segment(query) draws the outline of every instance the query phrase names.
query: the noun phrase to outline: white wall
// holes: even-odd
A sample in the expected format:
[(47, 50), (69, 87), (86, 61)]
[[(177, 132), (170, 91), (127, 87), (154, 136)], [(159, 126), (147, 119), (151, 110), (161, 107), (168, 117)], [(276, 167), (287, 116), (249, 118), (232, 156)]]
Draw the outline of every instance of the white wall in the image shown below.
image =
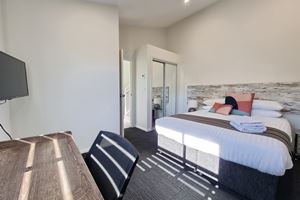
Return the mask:
[(158, 28), (149, 28), (136, 26), (128, 25), (120, 25), (120, 48), (124, 50), (124, 59), (132, 61), (136, 50), (141, 47), (146, 45), (149, 44), (162, 48), (166, 49), (167, 45), (167, 33), (166, 29)]
[(135, 126), (145, 131), (150, 131), (148, 130), (147, 129), (147, 122), (148, 124), (147, 117), (147, 113), (148, 97), (147, 93), (148, 75), (148, 66), (147, 51), (147, 47), (145, 46), (140, 48), (136, 54), (136, 61), (135, 63), (137, 67), (136, 68), (136, 81), (135, 110), (135, 116), (136, 114), (135, 121)]
[[(0, 122), (4, 127), (6, 130), (10, 132), (11, 131), (10, 124), (10, 117), (9, 108), (9, 104), (8, 102), (5, 104), (0, 105)], [(1, 51), (5, 52), (4, 33), (4, 19), (3, 6), (3, 2), (4, 1), (0, 0), (0, 51)], [(2, 130), (1, 128), (0, 131), (0, 141), (9, 139)]]
[(29, 0), (6, 0), (6, 12), (7, 52), (25, 61), (27, 65), (30, 97), (16, 99), (11, 104), (11, 110), (12, 128), (16, 137), (22, 137), (47, 133), (59, 130), (71, 130), (81, 150), (87, 150), (100, 130), (107, 130), (119, 133), (119, 66), (118, 62), (119, 36), (118, 12), (116, 8), (83, 1), (55, 0), (51, 1)]
[(294, 0), (253, 0), (249, 1), (235, 0), (221, 1), (205, 10), (178, 23), (168, 29), (168, 49), (181, 55), (182, 59), (181, 69), (183, 69), (180, 80), (181, 111), (184, 111), (186, 90), (186, 85), (205, 84), (242, 83), (300, 81), (300, 42), (299, 38), (300, 32), (300, 23), (298, 23), (300, 16), (300, 1)]
[(3, 6), (3, 1), (1, 0), (0, 3), (0, 51), (4, 51), (4, 45), (5, 47), (4, 42), (4, 15), (3, 8), (4, 4)]

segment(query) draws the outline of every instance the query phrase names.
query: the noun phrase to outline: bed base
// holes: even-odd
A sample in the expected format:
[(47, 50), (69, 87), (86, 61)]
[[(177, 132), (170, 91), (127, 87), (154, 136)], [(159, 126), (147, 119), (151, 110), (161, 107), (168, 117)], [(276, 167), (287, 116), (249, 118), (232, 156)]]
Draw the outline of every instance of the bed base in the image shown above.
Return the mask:
[(206, 175), (213, 180), (229, 189), (248, 199), (253, 200), (274, 200), (276, 196), (277, 189), (279, 177), (261, 172), (255, 169), (251, 168), (228, 161), (222, 159), (217, 157), (185, 146), (179, 143), (164, 136), (158, 134), (158, 147), (169, 154), (179, 159), (183, 160), (186, 164), (191, 165), (196, 169)]

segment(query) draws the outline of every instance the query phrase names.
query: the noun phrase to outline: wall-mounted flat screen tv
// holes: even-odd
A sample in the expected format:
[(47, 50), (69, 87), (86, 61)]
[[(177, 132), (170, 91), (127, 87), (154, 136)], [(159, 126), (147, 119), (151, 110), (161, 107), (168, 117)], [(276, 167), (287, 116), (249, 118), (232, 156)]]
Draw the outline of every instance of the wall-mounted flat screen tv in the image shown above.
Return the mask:
[(24, 62), (9, 55), (5, 53), (0, 51), (0, 100), (11, 100), (11, 99), (20, 97), (27, 96), (29, 95), (28, 88), (26, 72), (25, 62)]

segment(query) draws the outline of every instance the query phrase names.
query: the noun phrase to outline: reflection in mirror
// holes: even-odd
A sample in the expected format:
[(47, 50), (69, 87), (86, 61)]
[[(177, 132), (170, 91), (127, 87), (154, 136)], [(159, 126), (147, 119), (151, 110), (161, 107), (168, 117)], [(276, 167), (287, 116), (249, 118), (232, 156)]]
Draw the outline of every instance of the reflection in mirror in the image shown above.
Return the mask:
[(155, 120), (162, 117), (176, 114), (176, 85), (177, 73), (177, 69), (176, 65), (174, 65), (158, 61), (153, 61), (152, 70), (152, 113), (153, 127), (155, 124)]
[(153, 61), (152, 70), (152, 112), (153, 126), (154, 124), (156, 119), (163, 117), (163, 90), (164, 82), (163, 78), (164, 74), (164, 64), (162, 63)]
[(165, 102), (165, 112), (164, 116), (176, 115), (176, 84), (177, 72), (176, 67), (175, 65), (167, 64), (165, 66), (165, 97), (166, 95)]

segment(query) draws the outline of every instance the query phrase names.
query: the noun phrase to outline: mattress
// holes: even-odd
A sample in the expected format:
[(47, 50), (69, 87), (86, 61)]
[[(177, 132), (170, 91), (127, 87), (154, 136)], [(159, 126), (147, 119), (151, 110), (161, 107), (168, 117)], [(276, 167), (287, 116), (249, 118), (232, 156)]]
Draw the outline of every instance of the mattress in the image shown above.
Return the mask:
[[(157, 133), (196, 150), (216, 156), (225, 160), (256, 169), (264, 173), (267, 173), (271, 175), (280, 176), (284, 175), (286, 170), (293, 167), (292, 159), (286, 146), (280, 141), (273, 138), (267, 137), (260, 135), (243, 133), (238, 131), (213, 126), (171, 117), (165, 117), (156, 120), (156, 126), (155, 126)], [(277, 118), (259, 117), (257, 116), (253, 118), (264, 122), (266, 126), (275, 128), (283, 131), (288, 134), (292, 143), (292, 136), (291, 127), (288, 121), (283, 118)], [(185, 114), (187, 114), (219, 119), (230, 120), (232, 116), (226, 116), (214, 113), (203, 110)]]

